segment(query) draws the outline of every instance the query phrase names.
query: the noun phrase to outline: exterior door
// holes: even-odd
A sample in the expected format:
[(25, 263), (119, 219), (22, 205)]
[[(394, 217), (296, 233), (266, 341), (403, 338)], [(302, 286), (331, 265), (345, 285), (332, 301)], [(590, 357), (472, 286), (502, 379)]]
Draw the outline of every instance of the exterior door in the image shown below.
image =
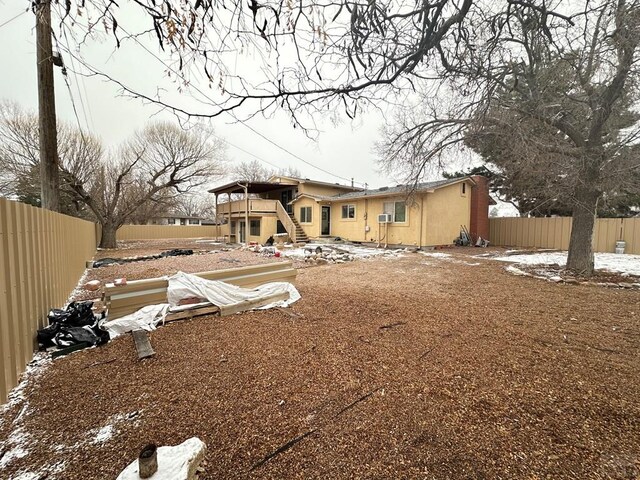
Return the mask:
[(331, 230), (330, 226), (331, 208), (330, 206), (321, 206), (321, 235), (330, 235)]
[(288, 204), (293, 200), (293, 192), (290, 188), (281, 192), (281, 202), (283, 206), (286, 210), (288, 214), (293, 214), (293, 206)]
[(239, 222), (239, 243), (245, 243), (246, 229), (246, 224), (244, 221), (240, 221), (242, 222)]

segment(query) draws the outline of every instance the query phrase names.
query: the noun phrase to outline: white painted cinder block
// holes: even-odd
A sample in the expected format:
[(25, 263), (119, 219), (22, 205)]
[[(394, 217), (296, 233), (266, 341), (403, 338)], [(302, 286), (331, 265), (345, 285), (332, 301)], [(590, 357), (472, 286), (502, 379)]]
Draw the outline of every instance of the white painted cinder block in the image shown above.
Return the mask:
[[(156, 473), (149, 478), (149, 480), (191, 480), (195, 479), (197, 469), (204, 458), (206, 450), (206, 444), (196, 437), (192, 437), (181, 444), (176, 446), (162, 446), (157, 448), (157, 457), (158, 469)], [(123, 470), (116, 480), (140, 480), (138, 466), (138, 460), (136, 459)]]

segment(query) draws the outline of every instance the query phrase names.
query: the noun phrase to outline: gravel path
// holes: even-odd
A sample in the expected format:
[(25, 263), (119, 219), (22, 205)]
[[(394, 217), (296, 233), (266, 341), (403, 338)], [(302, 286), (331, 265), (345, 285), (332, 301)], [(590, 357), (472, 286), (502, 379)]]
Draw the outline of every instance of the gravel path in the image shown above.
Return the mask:
[[(25, 455), (0, 466), (1, 479), (26, 471), (44, 472), (59, 460), (66, 463), (46, 479), (114, 479), (145, 443), (176, 444), (197, 435), (208, 444), (205, 478), (345, 478), (499, 478), (538, 479), (636, 478), (640, 473), (640, 377), (640, 292), (558, 284), (508, 274), (499, 262), (471, 258), (454, 252), (451, 257), (428, 257), (418, 254), (309, 268), (299, 271), (298, 286), (303, 298), (288, 311), (261, 311), (224, 318), (208, 317), (167, 325), (150, 334), (156, 357), (139, 363), (128, 335), (100, 348), (83, 351), (53, 362), (46, 373), (25, 388), (29, 404), (15, 404), (0, 417), (0, 440), (10, 449), (12, 431), (23, 434)], [(285, 443), (307, 433), (295, 445), (260, 465), (260, 461)]]

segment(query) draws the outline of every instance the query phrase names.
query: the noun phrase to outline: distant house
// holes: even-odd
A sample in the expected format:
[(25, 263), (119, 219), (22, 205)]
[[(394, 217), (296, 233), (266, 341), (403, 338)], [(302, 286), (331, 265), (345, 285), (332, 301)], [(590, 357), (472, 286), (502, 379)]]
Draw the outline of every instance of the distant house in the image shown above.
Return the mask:
[[(294, 177), (275, 176), (266, 182), (240, 183), (235, 182), (210, 190), (216, 197), (216, 212), (230, 224), (229, 241), (237, 242), (253, 241), (263, 243), (275, 233), (287, 233), (295, 243), (323, 237), (337, 237), (356, 242), (425, 247), (452, 244), (464, 225), (474, 236), (489, 237), (488, 208), (490, 200), (485, 177), (467, 177), (423, 183), (414, 186), (410, 196), (408, 188), (401, 185), (370, 190)], [(241, 200), (230, 200), (238, 194), (245, 194)]]
[(168, 214), (165, 216), (161, 216), (155, 217), (149, 220), (146, 224), (153, 225), (171, 225), (186, 226), (190, 225), (194, 226), (201, 225), (207, 220), (200, 217), (192, 216), (187, 216), (179, 214)]

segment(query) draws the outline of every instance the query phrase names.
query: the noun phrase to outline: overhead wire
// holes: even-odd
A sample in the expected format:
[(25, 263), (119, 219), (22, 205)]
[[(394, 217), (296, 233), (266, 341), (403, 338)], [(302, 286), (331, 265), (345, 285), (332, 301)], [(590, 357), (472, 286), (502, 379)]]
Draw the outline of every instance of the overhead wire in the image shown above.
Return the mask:
[[(320, 167), (308, 161), (272, 140), (251, 126), (244, 122), (240, 122), (238, 118), (228, 112), (237, 122), (238, 122), (271, 144), (295, 158), (312, 167), (324, 173), (348, 182), (352, 182), (353, 180), (336, 174)], [(118, 27), (141, 47), (151, 55), (165, 67), (183, 80), (188, 83), (187, 79), (181, 73), (177, 71), (158, 56), (136, 38), (120, 25)], [(194, 85), (190, 85), (199, 93), (213, 104), (217, 103), (198, 87)], [(364, 185), (361, 181), (356, 183)]]
[[(83, 128), (79, 116), (78, 111), (69, 80), (68, 73), (63, 60), (62, 67), (62, 74), (69, 94), (72, 106), (73, 111), (80, 131), (81, 136), (84, 138)], [(60, 46), (57, 37), (54, 33), (52, 29), (51, 33), (56, 45), (59, 53), (60, 51)], [(87, 126), (89, 130), (87, 120), (85, 115), (85, 123)]]
[[(89, 125), (89, 117), (87, 114), (87, 108), (90, 112), (91, 122), (91, 127), (94, 127), (93, 116), (91, 113), (90, 108), (89, 99), (87, 94), (86, 87), (84, 84), (84, 79), (82, 79), (83, 83), (84, 96), (86, 97), (86, 108), (85, 106), (85, 102), (83, 99), (82, 91), (80, 89), (80, 82), (77, 75), (75, 66), (74, 57), (70, 55), (70, 60), (72, 68), (71, 71), (74, 75), (75, 83), (86, 124), (88, 129), (92, 130)], [(63, 29), (63, 34), (65, 38), (66, 44), (66, 49), (70, 52), (70, 43), (67, 34), (66, 29)]]
[(0, 28), (1, 28), (9, 24), (23, 15), (28, 12), (28, 8), (27, 10), (24, 10), (18, 14), (4, 22), (0, 24)]

